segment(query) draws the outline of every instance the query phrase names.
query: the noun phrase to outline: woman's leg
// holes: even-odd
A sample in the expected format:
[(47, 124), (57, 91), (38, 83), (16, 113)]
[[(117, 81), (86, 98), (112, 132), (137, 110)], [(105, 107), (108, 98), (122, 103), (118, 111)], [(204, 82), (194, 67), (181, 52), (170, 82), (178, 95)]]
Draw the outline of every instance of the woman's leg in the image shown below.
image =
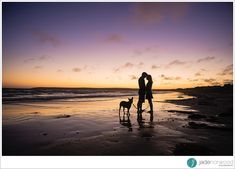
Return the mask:
[(153, 106), (152, 99), (150, 97), (148, 100), (150, 108), (150, 112), (153, 112)]

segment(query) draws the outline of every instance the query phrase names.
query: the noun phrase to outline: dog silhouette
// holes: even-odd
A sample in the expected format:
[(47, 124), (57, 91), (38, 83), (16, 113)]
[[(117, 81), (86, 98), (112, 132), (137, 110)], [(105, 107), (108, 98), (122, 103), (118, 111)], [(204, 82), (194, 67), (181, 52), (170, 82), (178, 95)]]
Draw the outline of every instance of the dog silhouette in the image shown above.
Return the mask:
[(120, 104), (119, 109), (119, 113), (120, 115), (120, 111), (123, 106), (123, 111), (125, 115), (125, 107), (127, 110), (127, 114), (129, 117), (130, 113), (129, 111), (133, 102), (133, 96), (132, 98), (128, 98), (129, 101), (128, 102), (126, 101), (121, 101)]

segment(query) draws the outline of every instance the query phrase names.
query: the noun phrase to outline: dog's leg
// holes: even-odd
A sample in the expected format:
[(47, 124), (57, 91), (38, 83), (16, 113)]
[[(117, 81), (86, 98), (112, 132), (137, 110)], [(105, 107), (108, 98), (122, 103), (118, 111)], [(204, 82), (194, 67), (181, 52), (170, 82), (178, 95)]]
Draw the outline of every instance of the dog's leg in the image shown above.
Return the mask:
[(128, 108), (127, 116), (128, 114), (128, 119), (130, 117), (130, 113)]
[(123, 106), (123, 112), (125, 116), (125, 108)]

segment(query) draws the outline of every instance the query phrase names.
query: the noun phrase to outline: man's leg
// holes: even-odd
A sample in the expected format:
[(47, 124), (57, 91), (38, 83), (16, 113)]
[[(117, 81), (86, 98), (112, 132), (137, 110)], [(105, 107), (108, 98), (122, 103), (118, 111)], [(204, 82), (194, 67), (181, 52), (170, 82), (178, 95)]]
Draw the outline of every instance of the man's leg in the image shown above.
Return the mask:
[(140, 99), (139, 98), (137, 105), (138, 112), (140, 112), (142, 109), (142, 103)]

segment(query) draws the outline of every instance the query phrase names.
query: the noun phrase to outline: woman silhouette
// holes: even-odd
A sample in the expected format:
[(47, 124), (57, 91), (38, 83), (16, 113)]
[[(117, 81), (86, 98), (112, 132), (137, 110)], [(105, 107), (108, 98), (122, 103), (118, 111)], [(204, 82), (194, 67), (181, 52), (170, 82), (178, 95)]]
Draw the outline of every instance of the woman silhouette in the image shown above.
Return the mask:
[(149, 113), (153, 113), (153, 108), (152, 97), (153, 99), (152, 90), (152, 85), (153, 83), (151, 75), (147, 75), (147, 79), (148, 81), (146, 87), (146, 99), (147, 99), (149, 103), (150, 109)]

